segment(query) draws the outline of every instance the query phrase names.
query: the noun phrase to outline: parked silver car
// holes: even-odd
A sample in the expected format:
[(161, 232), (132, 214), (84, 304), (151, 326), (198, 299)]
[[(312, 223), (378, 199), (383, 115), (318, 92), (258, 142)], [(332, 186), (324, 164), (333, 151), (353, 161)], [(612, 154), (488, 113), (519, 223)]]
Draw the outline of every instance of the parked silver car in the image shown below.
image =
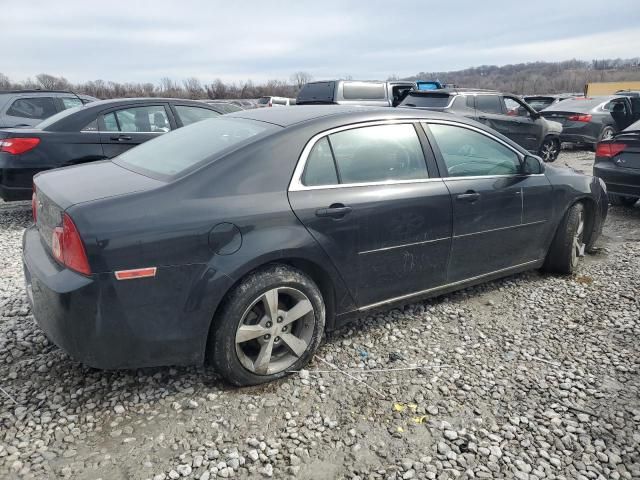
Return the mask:
[(35, 126), (43, 120), (59, 112), (69, 108), (77, 107), (99, 99), (86, 95), (80, 95), (67, 91), (35, 90), (13, 90), (9, 91), (0, 91), (0, 128), (27, 127)]

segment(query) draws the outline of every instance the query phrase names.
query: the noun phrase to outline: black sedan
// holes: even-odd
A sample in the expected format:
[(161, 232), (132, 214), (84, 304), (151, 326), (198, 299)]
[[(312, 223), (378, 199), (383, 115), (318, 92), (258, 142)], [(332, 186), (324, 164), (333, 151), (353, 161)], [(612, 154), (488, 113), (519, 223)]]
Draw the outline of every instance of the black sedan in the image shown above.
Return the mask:
[(561, 123), (563, 128), (560, 138), (562, 142), (582, 144), (593, 146), (598, 142), (604, 140), (610, 140), (615, 134), (628, 126), (640, 117), (640, 108), (629, 97), (617, 95), (602, 97), (578, 97), (564, 100), (539, 112), (544, 118)]
[(124, 153), (115, 159), (46, 172), (35, 177), (34, 225), (26, 230), (23, 242), (26, 285), (34, 316), (51, 340), (82, 362), (102, 369), (210, 362), (228, 381), (240, 385), (264, 383), (305, 366), (327, 330), (335, 329), (354, 316), (388, 304), (425, 298), (536, 267), (569, 274), (597, 239), (609, 206), (601, 180), (545, 164), (505, 137), (470, 119), (422, 110), (326, 106), (299, 107), (243, 111), (191, 125)]
[(63, 111), (49, 118), (33, 128), (7, 129), (0, 130), (0, 197), (6, 201), (31, 199), (33, 175), (41, 171), (81, 163), (112, 158), (135, 146), (175, 129), (205, 119), (217, 116), (226, 112), (222, 107), (201, 102), (179, 99), (155, 98), (141, 98), (98, 101)]
[(611, 203), (616, 205), (633, 206), (640, 197), (640, 120), (630, 126), (612, 139), (601, 142), (597, 145), (593, 172), (595, 176), (603, 179), (607, 187)]

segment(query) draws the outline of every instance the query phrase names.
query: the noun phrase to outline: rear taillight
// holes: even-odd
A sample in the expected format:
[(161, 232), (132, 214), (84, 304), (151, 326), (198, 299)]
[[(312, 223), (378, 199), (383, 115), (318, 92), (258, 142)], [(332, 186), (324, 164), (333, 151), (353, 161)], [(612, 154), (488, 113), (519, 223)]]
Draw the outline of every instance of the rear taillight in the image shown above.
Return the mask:
[(568, 116), (568, 120), (572, 121), (583, 122), (589, 122), (593, 119), (591, 114), (576, 114)]
[(598, 157), (612, 158), (620, 153), (625, 150), (627, 144), (621, 143), (598, 143), (596, 147), (596, 151), (595, 156)]
[(70, 216), (66, 212), (63, 216), (63, 223), (62, 227), (57, 227), (53, 229), (51, 246), (53, 255), (57, 260), (68, 268), (86, 275), (90, 275), (91, 273), (83, 243), (78, 231)]
[(34, 222), (35, 224), (37, 221), (37, 192), (35, 184), (33, 186), (33, 190), (31, 202), (32, 210), (32, 214)]
[(35, 148), (40, 142), (40, 138), (34, 137), (18, 137), (14, 138), (7, 138), (0, 140), (0, 152), (3, 152), (12, 154), (17, 155), (25, 153)]

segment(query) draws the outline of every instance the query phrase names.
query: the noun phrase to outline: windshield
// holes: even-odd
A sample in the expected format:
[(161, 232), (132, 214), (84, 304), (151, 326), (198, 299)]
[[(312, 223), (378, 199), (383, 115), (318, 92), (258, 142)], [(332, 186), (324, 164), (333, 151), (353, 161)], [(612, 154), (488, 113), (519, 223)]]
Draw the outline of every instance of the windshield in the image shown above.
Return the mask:
[(179, 176), (211, 160), (217, 155), (224, 151), (229, 150), (265, 133), (277, 129), (275, 125), (239, 118), (217, 118), (204, 120), (163, 135), (125, 152), (114, 159), (116, 164), (151, 177), (166, 180)]
[(606, 101), (606, 97), (599, 97), (589, 98), (580, 97), (576, 98), (572, 98), (564, 100), (546, 109), (546, 111), (558, 111), (581, 112), (587, 112)]
[(35, 126), (38, 129), (43, 130), (50, 126), (56, 122), (78, 111), (85, 106), (78, 106), (76, 107), (70, 108), (62, 111), (46, 119)]
[(259, 98), (257, 103), (262, 105), (270, 103), (269, 102), (271, 97), (262, 97), (260, 98)]
[(630, 125), (630, 126), (625, 129), (624, 129), (622, 133), (639, 132), (640, 132), (640, 120)]
[(409, 93), (409, 95), (401, 102), (399, 106), (433, 108), (445, 108), (449, 103), (451, 97), (447, 94), (419, 94)]

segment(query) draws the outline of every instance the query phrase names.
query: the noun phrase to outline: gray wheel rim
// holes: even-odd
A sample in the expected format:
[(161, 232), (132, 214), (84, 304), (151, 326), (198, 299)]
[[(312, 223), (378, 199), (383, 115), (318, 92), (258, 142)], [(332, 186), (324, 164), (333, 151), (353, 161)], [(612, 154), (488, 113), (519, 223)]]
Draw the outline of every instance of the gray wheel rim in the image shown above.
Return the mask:
[(610, 140), (614, 137), (614, 133), (612, 129), (605, 129), (605, 132), (604, 130), (603, 135), (602, 140)]
[(573, 267), (576, 266), (580, 257), (584, 256), (584, 252), (585, 246), (583, 242), (582, 242), (584, 234), (584, 213), (582, 210), (579, 215), (579, 220), (577, 228), (573, 238), (572, 252), (572, 256), (571, 261)]
[(547, 140), (543, 145), (541, 149), (541, 155), (544, 161), (548, 161), (553, 159), (557, 151), (556, 143), (552, 140)]
[(253, 301), (244, 313), (237, 329), (235, 337), (236, 354), (243, 367), (256, 375), (272, 375), (288, 369), (307, 351), (312, 340), (315, 327), (315, 317), (313, 307), (307, 296), (299, 290), (289, 287), (278, 287), (266, 291)]

